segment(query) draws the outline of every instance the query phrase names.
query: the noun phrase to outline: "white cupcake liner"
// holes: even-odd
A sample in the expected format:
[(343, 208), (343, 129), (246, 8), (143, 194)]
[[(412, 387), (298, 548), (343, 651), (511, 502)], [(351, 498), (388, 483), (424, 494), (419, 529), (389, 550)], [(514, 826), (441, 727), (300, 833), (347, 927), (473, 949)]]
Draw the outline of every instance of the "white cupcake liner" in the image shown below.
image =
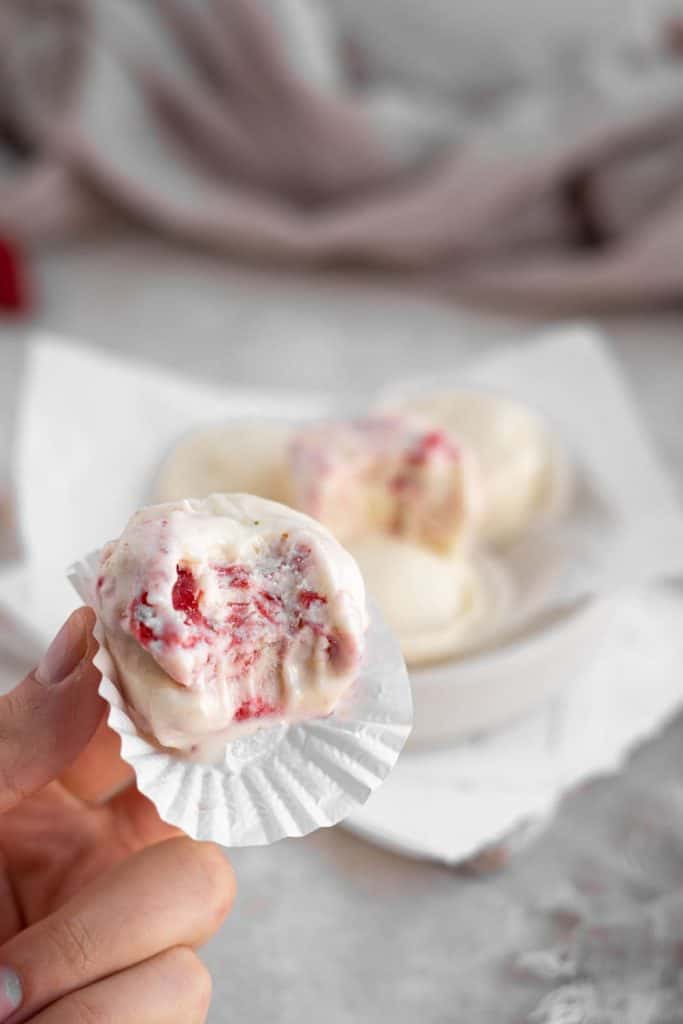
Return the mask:
[[(412, 705), (409, 682), (399, 645), (376, 608), (371, 606), (366, 651), (358, 681), (345, 693), (331, 715), (325, 718), (267, 727), (228, 743), (221, 764), (206, 765), (161, 751), (140, 734), (130, 716), (116, 680), (116, 670), (107, 648), (103, 627), (98, 618), (93, 632), (101, 648), (93, 661), (102, 674), (99, 692), (109, 705), (108, 723), (121, 739), (121, 755), (134, 769), (139, 789), (152, 801), (163, 819), (198, 840), (210, 840), (227, 847), (266, 845), (285, 837), (301, 837), (321, 827), (330, 827), (364, 804), (393, 768), (412, 727)], [(99, 550), (71, 566), (67, 576), (83, 601), (92, 607), (100, 562)]]

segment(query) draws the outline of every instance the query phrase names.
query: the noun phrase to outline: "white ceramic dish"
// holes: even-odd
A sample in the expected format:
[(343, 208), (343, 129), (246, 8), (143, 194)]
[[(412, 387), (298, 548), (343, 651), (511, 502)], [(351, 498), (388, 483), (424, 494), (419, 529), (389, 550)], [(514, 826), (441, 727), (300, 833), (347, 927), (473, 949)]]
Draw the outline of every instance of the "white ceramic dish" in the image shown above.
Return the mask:
[(613, 613), (613, 600), (601, 599), (585, 602), (555, 621), (521, 637), (487, 650), (474, 652), (459, 659), (409, 670), (414, 706), (414, 722), (408, 746), (415, 748), (447, 743), (497, 729), (522, 716), (555, 693), (572, 683), (597, 653)]

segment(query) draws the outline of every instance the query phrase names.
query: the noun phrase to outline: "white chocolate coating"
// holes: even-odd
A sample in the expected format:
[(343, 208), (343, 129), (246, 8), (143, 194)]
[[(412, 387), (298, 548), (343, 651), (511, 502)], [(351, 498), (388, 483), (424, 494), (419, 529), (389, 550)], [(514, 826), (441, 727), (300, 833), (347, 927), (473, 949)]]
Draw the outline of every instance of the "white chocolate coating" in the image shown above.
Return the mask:
[(188, 750), (217, 733), (227, 738), (261, 724), (327, 714), (358, 674), (367, 622), (363, 581), (354, 560), (325, 529), (304, 515), (279, 504), (248, 495), (214, 494), (203, 500), (188, 500), (144, 508), (132, 517), (120, 538), (105, 548), (96, 601), (122, 690), (140, 726), (165, 746)]
[(216, 492), (246, 493), (291, 505), (285, 471), (285, 454), (292, 430), (282, 422), (256, 421), (239, 421), (192, 432), (179, 440), (162, 464), (155, 485), (155, 499), (160, 502), (177, 501), (189, 495), (200, 498)]
[(494, 544), (506, 544), (520, 536), (542, 509), (551, 484), (553, 452), (549, 437), (542, 421), (534, 412), (521, 403), (505, 398), (478, 392), (453, 392), (429, 395), (400, 402), (397, 407), (404, 411), (421, 414), (448, 430), (468, 444), (479, 463), (484, 497), (484, 506), (480, 529), (482, 539)]
[(354, 542), (350, 548), (362, 572), (368, 592), (377, 603), (399, 640), (403, 654), (409, 664), (414, 666), (457, 655), (478, 640), (484, 630), (496, 624), (505, 596), (501, 591), (502, 580), (483, 578), (477, 562), (440, 556), (422, 547), (383, 535), (370, 535)]

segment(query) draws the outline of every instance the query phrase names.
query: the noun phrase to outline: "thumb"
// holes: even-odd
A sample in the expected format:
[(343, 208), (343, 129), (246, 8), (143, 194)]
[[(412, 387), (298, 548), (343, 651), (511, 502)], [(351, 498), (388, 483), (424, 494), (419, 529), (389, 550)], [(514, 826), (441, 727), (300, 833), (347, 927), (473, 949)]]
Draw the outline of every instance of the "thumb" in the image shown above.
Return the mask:
[(102, 718), (105, 706), (97, 691), (101, 673), (91, 664), (98, 645), (92, 634), (95, 618), (93, 610), (83, 607), (73, 613), (57, 634), (37, 668), (12, 691), (0, 699), (0, 812), (5, 811), (58, 776), (77, 756), (88, 743)]

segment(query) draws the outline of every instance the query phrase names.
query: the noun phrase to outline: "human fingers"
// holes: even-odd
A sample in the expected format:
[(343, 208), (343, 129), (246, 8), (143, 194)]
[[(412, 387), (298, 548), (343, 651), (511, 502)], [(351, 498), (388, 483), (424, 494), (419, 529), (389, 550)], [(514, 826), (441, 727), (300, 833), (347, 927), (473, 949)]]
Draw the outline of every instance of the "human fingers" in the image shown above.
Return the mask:
[(182, 830), (165, 822), (160, 816), (153, 802), (143, 795), (135, 785), (130, 785), (122, 792), (113, 797), (105, 809), (114, 817), (116, 833), (131, 852), (146, 846), (177, 836), (185, 835)]
[(193, 951), (183, 946), (165, 951), (146, 961), (65, 996), (32, 1018), (32, 1024), (73, 1024), (78, 1021), (86, 1022), (105, 1021), (109, 1024), (204, 1024), (211, 996), (211, 979), (208, 971)]
[(0, 813), (5, 811), (58, 776), (88, 744), (103, 716), (105, 705), (97, 693), (100, 674), (91, 661), (98, 647), (92, 633), (95, 618), (93, 610), (83, 607), (74, 612), (59, 631), (39, 665), (15, 689), (0, 699)]
[(95, 880), (50, 915), (30, 926), (0, 948), (0, 992), (14, 992), (13, 1000), (7, 1001), (4, 1015), (0, 1002), (0, 1022), (11, 1017), (12, 1024), (18, 1024), (57, 1000), (174, 946), (200, 946), (220, 926), (234, 898), (234, 879), (229, 864), (217, 847), (183, 837), (167, 840), (139, 852)]
[(67, 768), (60, 776), (60, 781), (71, 793), (87, 803), (97, 804), (106, 802), (129, 785), (136, 778), (133, 768), (120, 757), (120, 738), (108, 725), (106, 716), (104, 716), (89, 744)]

